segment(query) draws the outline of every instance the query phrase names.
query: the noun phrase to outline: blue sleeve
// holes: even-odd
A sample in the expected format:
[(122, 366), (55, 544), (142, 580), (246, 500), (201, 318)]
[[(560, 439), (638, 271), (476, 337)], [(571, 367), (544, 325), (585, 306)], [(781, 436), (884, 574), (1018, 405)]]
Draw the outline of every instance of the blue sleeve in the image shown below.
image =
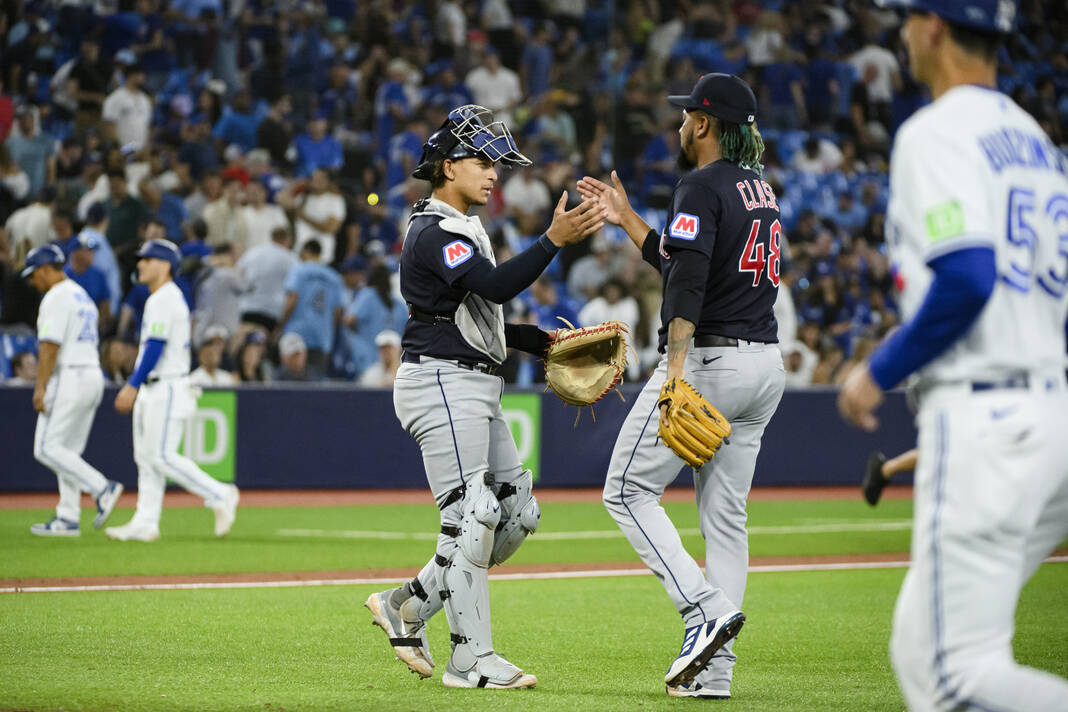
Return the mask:
[(977, 247), (958, 250), (935, 258), (928, 264), (934, 272), (934, 279), (920, 308), (913, 319), (898, 330), (878, 348), (871, 358), (870, 367), (874, 380), (886, 391), (943, 353), (968, 331), (980, 314), (993, 291), (996, 279), (995, 253), (991, 248)]
[(298, 292), (300, 287), (300, 268), (299, 265), (294, 267), (288, 272), (284, 285), (284, 290), (288, 292)]
[(129, 384), (136, 388), (143, 384), (158, 362), (163, 352), (166, 341), (153, 338), (147, 340), (137, 367), (135, 371), (129, 380)]

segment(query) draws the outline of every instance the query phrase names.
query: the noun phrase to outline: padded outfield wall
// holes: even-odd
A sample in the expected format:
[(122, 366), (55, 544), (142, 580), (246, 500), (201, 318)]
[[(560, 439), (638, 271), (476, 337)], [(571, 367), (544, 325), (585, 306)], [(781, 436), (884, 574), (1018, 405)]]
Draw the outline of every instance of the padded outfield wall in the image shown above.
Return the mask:
[[(205, 391), (198, 404), (198, 411), (184, 437), (182, 449), (217, 479), (236, 482), (242, 488), (300, 489), (317, 488), (425, 488), (425, 477), (417, 445), (400, 427), (394, 415), (391, 392), (337, 387), (271, 387)], [(916, 432), (902, 392), (890, 393), (879, 413), (881, 430), (871, 435), (845, 426), (835, 408), (835, 389), (788, 391), (766, 432), (754, 479), (754, 486), (857, 485), (869, 452), (877, 449), (892, 455), (914, 446)], [(525, 464), (535, 470), (539, 485), (558, 487), (601, 487), (619, 427), (640, 387), (624, 386), (625, 404), (613, 393), (595, 406), (596, 422), (585, 408), (576, 426), (577, 408), (565, 406), (551, 394), (536, 391), (506, 391), (503, 404)], [(29, 387), (0, 387), (0, 491), (55, 491), (53, 474), (32, 458), (35, 419)], [(111, 405), (117, 390), (108, 388), (96, 417), (84, 457), (107, 476), (130, 486), (136, 485), (130, 417), (117, 414)], [(690, 482), (690, 470), (683, 468), (676, 483)]]

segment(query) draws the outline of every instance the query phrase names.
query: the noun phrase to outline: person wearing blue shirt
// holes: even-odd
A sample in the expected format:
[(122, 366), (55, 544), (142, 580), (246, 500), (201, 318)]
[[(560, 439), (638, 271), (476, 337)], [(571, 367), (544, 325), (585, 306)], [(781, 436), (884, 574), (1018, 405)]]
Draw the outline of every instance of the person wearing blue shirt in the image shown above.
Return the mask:
[(85, 226), (81, 232), (61, 247), (68, 259), (78, 240), (93, 240), (97, 246), (93, 256), (93, 265), (103, 273), (108, 288), (109, 300), (109, 310), (112, 315), (117, 314), (122, 293), (120, 271), (113, 251), (106, 238), (108, 219), (107, 207), (102, 201), (90, 205), (87, 213)]
[(542, 24), (537, 30), (532, 39), (531, 43), (526, 46), (521, 56), (520, 65), (520, 71), (522, 83), (526, 91), (527, 96), (533, 99), (542, 95), (549, 89), (550, 77), (553, 60), (553, 53), (549, 43), (551, 33), (550, 28), (547, 24)]
[(257, 129), (263, 117), (256, 116), (252, 110), (250, 95), (245, 90), (236, 94), (229, 108), (217, 122), (212, 132), (213, 138), (220, 139), (226, 144), (236, 144), (246, 153), (257, 146)]
[(67, 263), (64, 267), (64, 273), (85, 290), (98, 309), (99, 331), (106, 331), (112, 317), (110, 302), (111, 295), (107, 278), (103, 271), (93, 265), (95, 251), (101, 242), (106, 242), (84, 232), (70, 239), (67, 244), (71, 247)]
[(300, 252), (301, 263), (291, 270), (285, 282), (286, 300), (284, 310), (274, 334), (275, 338), (287, 333), (297, 333), (302, 337), (307, 347), (307, 367), (309, 376), (315, 380), (325, 377), (328, 354), (332, 349), (335, 331), (341, 320), (341, 307), (344, 283), (336, 271), (319, 263), (322, 252), (321, 244), (314, 238), (305, 243)]
[(295, 145), (297, 153), (297, 176), (302, 177), (309, 177), (317, 168), (321, 168), (333, 171), (341, 168), (343, 164), (343, 153), (340, 143), (332, 136), (327, 135), (327, 123), (325, 114), (319, 111), (307, 125), (307, 133), (300, 134), (295, 140)]
[[(463, 82), (459, 80), (452, 63), (447, 60), (442, 60), (435, 69), (438, 74), (433, 83), (424, 90), (424, 102), (426, 106), (440, 108), (445, 112), (456, 106), (461, 106), (474, 103), (473, 95)], [(434, 73), (428, 69), (428, 74)]]
[(402, 334), (409, 317), (407, 306), (391, 289), (391, 272), (388, 267), (379, 265), (371, 270), (366, 287), (359, 290), (345, 311), (344, 322), (349, 352), (354, 362), (357, 377), (370, 366), (378, 361), (379, 350), (375, 342), (377, 335), (386, 329)]
[(422, 154), (423, 138), (427, 133), (426, 121), (421, 117), (416, 117), (408, 125), (406, 130), (392, 137), (390, 141), (389, 152), (386, 171), (387, 191), (404, 182), (418, 164)]
[(409, 102), (402, 83), (406, 77), (408, 65), (403, 59), (392, 59), (387, 66), (387, 78), (379, 87), (374, 99), (374, 114), (378, 151), (378, 157), (385, 161), (388, 157), (390, 140), (395, 130), (395, 121), (407, 118), (410, 112)]
[(558, 289), (551, 279), (543, 275), (537, 279), (531, 287), (526, 303), (536, 317), (539, 328), (546, 331), (550, 331), (567, 326), (557, 317), (562, 317), (576, 326), (579, 324), (578, 313), (578, 307), (574, 300), (559, 296)]

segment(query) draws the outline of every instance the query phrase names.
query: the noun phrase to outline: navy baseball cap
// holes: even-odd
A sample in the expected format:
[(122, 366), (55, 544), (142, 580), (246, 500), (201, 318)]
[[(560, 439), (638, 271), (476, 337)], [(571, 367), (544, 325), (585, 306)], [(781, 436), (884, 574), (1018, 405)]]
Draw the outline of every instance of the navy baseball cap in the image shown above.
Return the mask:
[(720, 73), (708, 73), (699, 78), (690, 95), (673, 95), (668, 97), (669, 103), (686, 110), (698, 110), (726, 121), (742, 125), (751, 125), (755, 120), (757, 112), (757, 102), (753, 91), (745, 81), (735, 75)]
[(146, 258), (164, 260), (171, 264), (172, 272), (172, 276), (176, 275), (182, 258), (180, 250), (173, 242), (163, 239), (153, 239), (143, 244), (136, 254), (140, 258)]
[(1017, 0), (874, 0), (877, 6), (889, 8), (896, 8), (936, 14), (948, 22), (978, 31), (999, 34), (1007, 34), (1012, 32), (1017, 14)]
[(28, 253), (25, 262), (24, 268), (20, 274), (22, 278), (27, 278), (35, 270), (39, 267), (47, 265), (62, 265), (66, 261), (63, 252), (57, 245), (51, 244), (35, 248)]

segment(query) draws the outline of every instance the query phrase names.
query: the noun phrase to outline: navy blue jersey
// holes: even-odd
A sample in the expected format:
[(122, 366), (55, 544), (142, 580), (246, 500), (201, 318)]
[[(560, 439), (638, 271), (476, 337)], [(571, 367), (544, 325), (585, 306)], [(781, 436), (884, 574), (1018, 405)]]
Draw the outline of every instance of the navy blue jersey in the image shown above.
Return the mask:
[[(775, 197), (769, 185), (754, 172), (727, 161), (719, 160), (684, 176), (676, 186), (670, 204), (667, 223), (660, 237), (659, 266), (667, 291), (673, 266), (672, 254), (680, 249), (697, 251), (708, 258), (708, 270), (699, 320), (696, 324), (695, 335), (715, 335), (765, 343), (777, 343), (777, 325), (773, 312), (779, 283), (781, 234), (780, 216)], [(672, 316), (661, 309), (660, 350), (665, 348), (668, 325)], [(665, 308), (669, 301), (665, 292)]]
[[(488, 261), (471, 240), (461, 235), (443, 230), (438, 224), (444, 216), (433, 214), (416, 216), (410, 223), (400, 256), (400, 289), (405, 302), (421, 312), (451, 317), (469, 292), (460, 283), (462, 277), (477, 265)], [(432, 324), (409, 318), (402, 339), (402, 347), (407, 353), (475, 363), (493, 364), (487, 356), (464, 341), (456, 324), (443, 322)]]

